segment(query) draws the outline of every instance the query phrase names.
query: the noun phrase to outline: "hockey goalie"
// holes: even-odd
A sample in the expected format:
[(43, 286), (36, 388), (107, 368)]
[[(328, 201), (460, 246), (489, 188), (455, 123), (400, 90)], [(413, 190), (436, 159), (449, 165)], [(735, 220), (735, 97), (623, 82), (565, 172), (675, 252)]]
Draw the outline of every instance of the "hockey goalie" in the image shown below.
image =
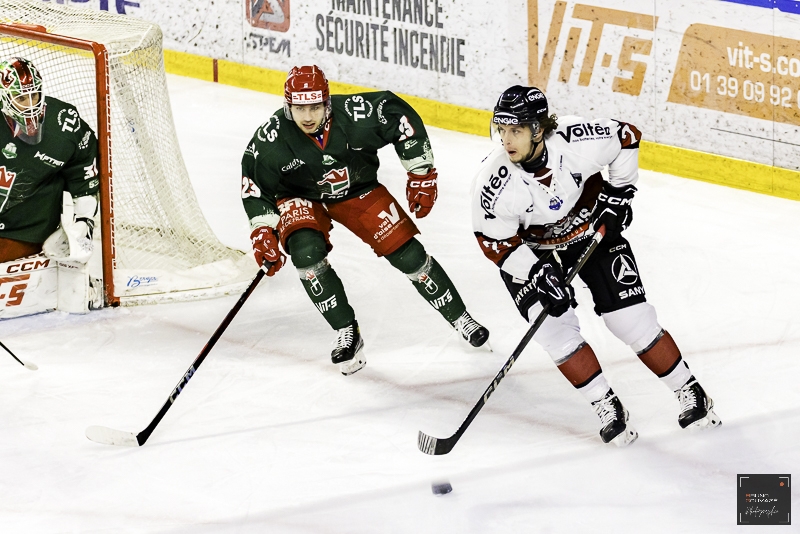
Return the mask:
[(0, 130), (0, 319), (59, 309), (71, 313), (86, 313), (103, 302), (99, 287), (91, 283), (87, 264), (93, 252), (92, 236), (97, 206), (98, 179), (97, 172), (97, 140), (94, 132), (72, 105), (44, 94), (42, 78), (34, 65), (25, 58), (13, 57), (0, 63), (0, 99), (3, 105)]

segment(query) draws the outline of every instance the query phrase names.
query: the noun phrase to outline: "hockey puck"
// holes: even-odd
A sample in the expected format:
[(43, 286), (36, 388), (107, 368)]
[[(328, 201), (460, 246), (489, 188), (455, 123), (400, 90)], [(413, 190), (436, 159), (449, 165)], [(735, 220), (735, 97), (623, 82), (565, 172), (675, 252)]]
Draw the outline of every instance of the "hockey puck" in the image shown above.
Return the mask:
[(448, 482), (442, 482), (438, 483), (433, 483), (431, 487), (432, 493), (435, 495), (444, 495), (450, 493), (452, 490), (452, 485)]

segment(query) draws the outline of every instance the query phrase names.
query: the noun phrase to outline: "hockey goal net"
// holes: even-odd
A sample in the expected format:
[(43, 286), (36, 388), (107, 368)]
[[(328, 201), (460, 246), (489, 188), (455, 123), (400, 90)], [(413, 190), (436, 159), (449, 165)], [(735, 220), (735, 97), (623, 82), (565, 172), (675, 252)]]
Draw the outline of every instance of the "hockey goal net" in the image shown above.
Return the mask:
[(256, 265), (244, 252), (225, 247), (215, 236), (201, 212), (183, 160), (175, 132), (164, 71), (161, 30), (157, 25), (125, 16), (31, 0), (0, 0), (0, 59), (18, 56), (31, 60), (42, 75), (44, 93), (73, 104), (98, 135), (100, 147), (101, 207), (96, 223), (96, 251), (90, 269), (95, 276), (102, 272), (106, 304), (135, 304), (215, 296), (242, 290), (255, 273)]

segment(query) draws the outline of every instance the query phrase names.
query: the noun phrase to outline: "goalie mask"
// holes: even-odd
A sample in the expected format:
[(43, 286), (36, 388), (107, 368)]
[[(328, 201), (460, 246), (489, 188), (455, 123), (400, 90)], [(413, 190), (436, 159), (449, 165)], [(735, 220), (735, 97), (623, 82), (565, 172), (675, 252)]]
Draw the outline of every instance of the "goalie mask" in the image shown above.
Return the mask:
[(0, 97), (2, 101), (2, 112), (5, 116), (6, 120), (16, 136), (26, 143), (34, 145), (40, 143), (42, 136), (42, 126), (45, 110), (45, 99), (42, 89), (42, 79), (37, 69), (30, 61), (19, 57), (15, 57), (0, 63)]
[(306, 105), (323, 103), (325, 107), (325, 114), (322, 123), (317, 131), (321, 130), (331, 115), (331, 102), (328, 82), (322, 70), (317, 65), (309, 66), (294, 67), (289, 73), (284, 88), (284, 111), (287, 118), (293, 120), (291, 109), (291, 105)]

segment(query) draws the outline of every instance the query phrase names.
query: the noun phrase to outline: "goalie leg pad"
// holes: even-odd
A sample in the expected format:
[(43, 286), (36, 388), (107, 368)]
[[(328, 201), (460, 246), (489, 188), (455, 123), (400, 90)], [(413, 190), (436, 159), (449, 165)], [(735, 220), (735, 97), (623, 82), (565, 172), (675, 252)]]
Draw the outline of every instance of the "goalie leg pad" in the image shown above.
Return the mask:
[[(578, 318), (573, 308), (569, 310), (559, 317), (548, 316), (534, 335), (533, 338), (550, 356), (557, 365), (564, 363), (586, 343), (580, 333), (580, 327)], [(531, 317), (535, 320), (542, 308), (541, 304), (536, 304), (529, 312)]]
[(51, 311), (57, 308), (58, 271), (56, 263), (40, 254), (0, 264), (0, 319), (16, 317)]
[(85, 263), (69, 262), (58, 262), (58, 310), (76, 314), (86, 314), (94, 307), (88, 267)]
[(631, 347), (634, 352), (640, 354), (647, 350), (662, 333), (662, 327), (658, 324), (655, 308), (647, 302), (643, 302), (619, 310), (602, 314), (603, 319), (608, 329), (619, 339)]

